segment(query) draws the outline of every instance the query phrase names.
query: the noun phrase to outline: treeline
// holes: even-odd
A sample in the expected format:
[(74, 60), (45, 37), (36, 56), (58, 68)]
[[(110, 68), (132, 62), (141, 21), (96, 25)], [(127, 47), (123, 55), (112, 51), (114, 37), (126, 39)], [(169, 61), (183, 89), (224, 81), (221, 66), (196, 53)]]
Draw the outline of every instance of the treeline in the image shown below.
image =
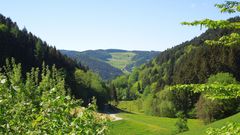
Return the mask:
[[(169, 92), (167, 86), (179, 84), (203, 84), (208, 82), (208, 78), (219, 73), (224, 72), (228, 73), (239, 82), (240, 78), (240, 48), (239, 44), (234, 44), (230, 46), (218, 45), (206, 45), (204, 41), (217, 39), (225, 35), (229, 35), (233, 32), (240, 33), (236, 30), (220, 29), (208, 29), (206, 32), (190, 41), (189, 41), (160, 53), (157, 57), (148, 63), (133, 71), (132, 74), (119, 77), (112, 81), (112, 84), (115, 88), (117, 100), (136, 100), (135, 103), (139, 106), (143, 108), (145, 113), (153, 115), (175, 117), (177, 112), (182, 111), (186, 114), (185, 115), (192, 118), (197, 116), (196, 105), (201, 104), (206, 106), (210, 106), (212, 105), (211, 101), (202, 98), (201, 93), (194, 93), (188, 90), (182, 91)], [(240, 102), (235, 100), (233, 101), (225, 101), (230, 103), (216, 107), (220, 110), (225, 110), (220, 107), (229, 107), (228, 113), (221, 114), (217, 113), (214, 116), (224, 117), (236, 112), (236, 101), (238, 106)], [(240, 22), (239, 16), (229, 20), (232, 22)], [(224, 104), (220, 100), (218, 104)], [(219, 119), (216, 117), (212, 118), (215, 119)], [(208, 109), (203, 107), (202, 109)]]
[[(100, 78), (95, 77), (94, 75), (88, 76), (88, 79), (95, 81), (100, 83), (104, 89), (99, 90), (94, 86), (88, 84), (84, 84), (78, 81), (81, 77), (77, 76), (76, 71), (80, 70), (85, 74), (89, 74), (89, 71), (83, 66), (79, 63), (63, 55), (54, 47), (49, 45), (44, 41), (34, 35), (25, 28), (21, 30), (19, 29), (18, 25), (9, 18), (7, 18), (0, 14), (0, 68), (4, 65), (6, 59), (12, 57), (18, 62), (22, 64), (22, 72), (25, 73), (31, 70), (32, 67), (38, 67), (40, 68), (43, 63), (50, 66), (54, 65), (61, 70), (65, 77), (66, 85), (66, 89), (70, 89), (69, 91), (74, 98), (80, 98), (84, 99), (84, 104), (88, 104), (92, 96), (98, 97), (102, 94), (102, 90), (105, 96), (100, 96), (105, 98), (100, 100), (97, 99), (99, 105), (103, 105), (108, 98), (108, 94), (106, 94), (107, 89)], [(78, 80), (75, 79), (78, 78)]]

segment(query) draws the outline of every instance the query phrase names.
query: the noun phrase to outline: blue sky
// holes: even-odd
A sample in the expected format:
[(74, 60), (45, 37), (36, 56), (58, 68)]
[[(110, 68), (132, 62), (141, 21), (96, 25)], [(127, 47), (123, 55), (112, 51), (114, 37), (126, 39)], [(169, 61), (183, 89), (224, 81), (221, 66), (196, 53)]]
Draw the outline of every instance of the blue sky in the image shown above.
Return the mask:
[(185, 21), (190, 21), (208, 18), (213, 19), (226, 19), (235, 15), (221, 14), (214, 6), (215, 3), (223, 3), (225, 0), (41, 0), (37, 1), (29, 0), (6, 0), (1, 2), (0, 7), (0, 13), (10, 18), (14, 21), (22, 28), (25, 26), (28, 30), (44, 40), (51, 45), (55, 46), (59, 49), (77, 50), (80, 51), (91, 49), (103, 49), (114, 48), (132, 50), (155, 50), (162, 51), (166, 49), (179, 44), (201, 34), (205, 30), (201, 30), (197, 27), (180, 26), (180, 22)]

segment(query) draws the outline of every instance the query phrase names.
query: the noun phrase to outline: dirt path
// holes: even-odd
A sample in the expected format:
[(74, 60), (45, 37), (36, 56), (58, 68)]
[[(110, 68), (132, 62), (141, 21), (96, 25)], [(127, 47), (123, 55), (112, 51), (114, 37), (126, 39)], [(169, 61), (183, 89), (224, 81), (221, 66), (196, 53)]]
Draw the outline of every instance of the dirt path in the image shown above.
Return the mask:
[(116, 121), (124, 119), (115, 115), (117, 114), (109, 114), (109, 115), (112, 119), (112, 121)]
[(124, 119), (122, 118), (117, 116), (118, 113), (120, 113), (120, 110), (117, 108), (109, 104), (106, 104), (104, 108), (104, 112), (103, 113), (109, 116), (111, 120), (112, 121), (116, 121)]

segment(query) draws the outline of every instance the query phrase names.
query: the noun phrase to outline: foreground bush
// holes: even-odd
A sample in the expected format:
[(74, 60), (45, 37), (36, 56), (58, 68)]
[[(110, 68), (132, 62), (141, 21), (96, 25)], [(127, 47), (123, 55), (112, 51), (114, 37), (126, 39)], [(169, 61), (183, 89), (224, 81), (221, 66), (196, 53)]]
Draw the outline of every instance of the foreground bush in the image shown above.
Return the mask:
[(47, 66), (43, 66), (41, 71), (37, 68), (33, 68), (26, 76), (22, 76), (21, 65), (19, 64), (15, 64), (14, 60), (8, 61), (7, 59), (6, 65), (2, 70), (0, 74), (0, 134), (70, 134), (80, 134), (84, 135), (93, 134), (105, 134), (107, 130), (106, 123), (107, 122), (105, 118), (98, 117), (94, 112), (96, 108), (94, 104), (89, 106), (89, 107), (80, 111), (75, 111), (80, 105), (82, 101), (73, 99), (69, 96), (67, 96), (64, 84), (65, 84), (63, 75), (53, 66), (51, 69)]

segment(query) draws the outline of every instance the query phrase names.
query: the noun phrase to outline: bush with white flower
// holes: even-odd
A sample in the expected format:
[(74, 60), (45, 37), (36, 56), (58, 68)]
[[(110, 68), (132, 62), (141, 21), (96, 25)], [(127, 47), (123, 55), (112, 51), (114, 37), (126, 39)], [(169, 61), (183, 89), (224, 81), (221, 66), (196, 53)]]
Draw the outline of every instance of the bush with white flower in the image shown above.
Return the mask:
[(107, 119), (103, 118), (99, 118), (95, 113), (95, 104), (90, 105), (89, 107), (80, 111), (82, 112), (73, 113), (73, 110), (80, 107), (81, 101), (72, 98), (66, 94), (65, 84), (63, 75), (54, 67), (50, 67), (43, 65), (41, 70), (38, 68), (32, 68), (31, 72), (27, 73), (26, 76), (22, 76), (21, 64), (15, 64), (14, 58), (11, 61), (7, 60), (5, 65), (0, 75), (0, 134), (72, 134), (91, 135), (95, 134), (101, 135), (106, 134), (107, 130)]

